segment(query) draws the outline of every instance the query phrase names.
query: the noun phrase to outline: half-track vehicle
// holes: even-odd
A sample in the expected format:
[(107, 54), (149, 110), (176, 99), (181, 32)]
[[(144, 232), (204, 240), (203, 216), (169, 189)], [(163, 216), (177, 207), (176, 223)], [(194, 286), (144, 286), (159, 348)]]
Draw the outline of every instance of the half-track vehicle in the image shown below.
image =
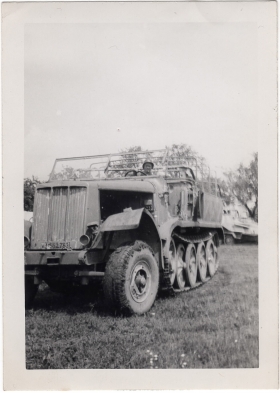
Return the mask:
[[(24, 239), (25, 247), (25, 292), (26, 306), (30, 307), (35, 296), (39, 285), (43, 280), (53, 289), (66, 288), (71, 291), (72, 286), (96, 285), (102, 280), (105, 301), (110, 307), (123, 312), (142, 314), (148, 311), (152, 306), (159, 290), (174, 292), (188, 291), (208, 281), (216, 272), (218, 265), (218, 248), (224, 237), (221, 223), (223, 208), (217, 185), (200, 177), (196, 161), (194, 157), (182, 158), (176, 157), (170, 150), (159, 150), (64, 159), (56, 160), (48, 182), (37, 186), (35, 197), (32, 227), (27, 228)], [(147, 160), (151, 169), (148, 173), (143, 169)]]
[(223, 212), (222, 223), (223, 228), (225, 237), (225, 244), (232, 245), (239, 241), (250, 242), (258, 242), (258, 224), (253, 219), (249, 218), (248, 213), (244, 211), (239, 211), (237, 207), (231, 206), (224, 206)]

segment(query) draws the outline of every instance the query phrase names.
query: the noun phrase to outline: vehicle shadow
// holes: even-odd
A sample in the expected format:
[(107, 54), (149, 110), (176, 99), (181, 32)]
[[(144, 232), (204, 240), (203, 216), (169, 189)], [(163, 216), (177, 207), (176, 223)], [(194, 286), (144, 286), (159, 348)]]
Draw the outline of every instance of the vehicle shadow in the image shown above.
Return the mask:
[(31, 311), (40, 311), (38, 310), (46, 311), (63, 312), (72, 315), (90, 312), (96, 312), (101, 315), (109, 315), (110, 311), (105, 306), (103, 293), (100, 287), (73, 288), (70, 293), (61, 293), (53, 292), (44, 282), (39, 288), (38, 292), (34, 300), (32, 308), (26, 311), (27, 313)]
[[(35, 312), (45, 312), (64, 313), (69, 315), (73, 315), (89, 313), (93, 313), (99, 316), (105, 317), (105, 316), (117, 318), (128, 318), (134, 316), (127, 312), (108, 308), (105, 302), (102, 286), (96, 287), (85, 287), (75, 288), (69, 293), (57, 293), (51, 290), (47, 284), (44, 283), (40, 285), (39, 290), (30, 309), (26, 310), (26, 316), (28, 316)], [(170, 293), (159, 291), (157, 298), (167, 298), (171, 296)]]

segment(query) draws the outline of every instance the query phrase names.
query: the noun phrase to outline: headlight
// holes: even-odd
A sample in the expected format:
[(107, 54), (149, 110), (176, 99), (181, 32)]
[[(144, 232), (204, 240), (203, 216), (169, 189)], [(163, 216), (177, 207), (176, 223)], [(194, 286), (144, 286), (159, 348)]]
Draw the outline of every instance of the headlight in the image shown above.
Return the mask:
[(98, 224), (94, 222), (89, 224), (85, 234), (82, 235), (79, 240), (81, 244), (85, 247), (89, 245), (95, 238), (97, 234), (98, 228)]
[(80, 242), (83, 246), (87, 246), (90, 242), (90, 239), (88, 235), (85, 234), (81, 236), (79, 240)]

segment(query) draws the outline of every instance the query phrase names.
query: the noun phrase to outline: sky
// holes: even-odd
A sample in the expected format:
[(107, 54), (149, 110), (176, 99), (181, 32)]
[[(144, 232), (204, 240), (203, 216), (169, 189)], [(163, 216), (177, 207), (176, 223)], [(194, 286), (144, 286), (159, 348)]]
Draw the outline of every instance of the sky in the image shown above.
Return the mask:
[(115, 153), (130, 146), (139, 145), (144, 149), (160, 149), (173, 144), (184, 143), (190, 146), (206, 159), (211, 168), (219, 174), (228, 169), (236, 169), (241, 162), (247, 165), (258, 148), (257, 132), (258, 122), (258, 71), (257, 26), (252, 23), (139, 23), (45, 24), (26, 24), (25, 29), (24, 54), (25, 124), (25, 177), (37, 176), (41, 181), (47, 179), (56, 158)]

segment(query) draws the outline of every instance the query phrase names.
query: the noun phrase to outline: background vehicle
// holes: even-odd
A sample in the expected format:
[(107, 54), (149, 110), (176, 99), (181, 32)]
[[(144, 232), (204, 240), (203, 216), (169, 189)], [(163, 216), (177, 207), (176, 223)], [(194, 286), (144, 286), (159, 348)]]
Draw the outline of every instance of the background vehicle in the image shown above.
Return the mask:
[(223, 212), (222, 223), (225, 235), (225, 243), (228, 245), (233, 245), (237, 241), (247, 241), (258, 242), (258, 224), (252, 219), (248, 217), (248, 213), (245, 211), (239, 211), (237, 207), (231, 206), (224, 206)]
[[(218, 246), (223, 239), (222, 218), (223, 205), (215, 183), (210, 183), (199, 176), (195, 158), (182, 159), (172, 156), (168, 150), (158, 150), (56, 160), (48, 182), (37, 186), (36, 190), (31, 238), (25, 237), (25, 273), (26, 307), (30, 306), (40, 283), (43, 279), (53, 290), (70, 289), (75, 285), (83, 285), (102, 280), (106, 301), (111, 307), (132, 313), (141, 314), (147, 312), (153, 304), (159, 289), (174, 292), (188, 290), (202, 284), (214, 275), (218, 266)], [(154, 167), (151, 175), (146, 176), (142, 169), (143, 163), (148, 160), (153, 162)]]

